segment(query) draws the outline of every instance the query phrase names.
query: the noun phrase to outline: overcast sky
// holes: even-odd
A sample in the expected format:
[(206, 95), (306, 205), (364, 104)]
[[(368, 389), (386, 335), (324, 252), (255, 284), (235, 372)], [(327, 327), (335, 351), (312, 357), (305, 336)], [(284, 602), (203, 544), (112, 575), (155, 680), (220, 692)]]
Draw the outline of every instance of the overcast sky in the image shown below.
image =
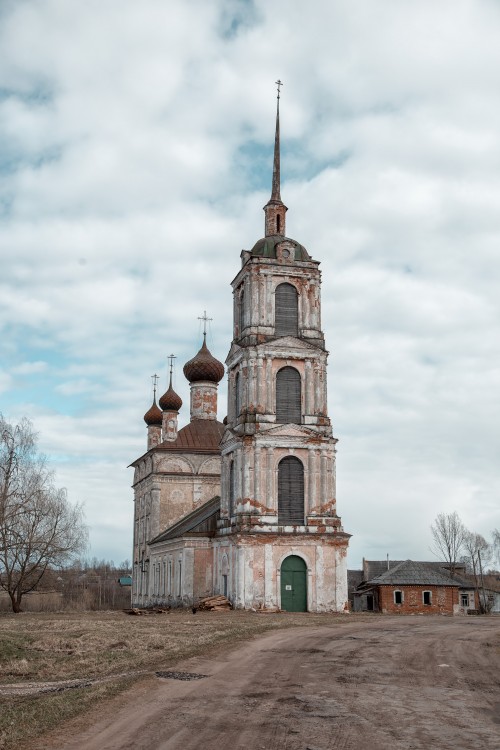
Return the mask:
[[(201, 346), (199, 317), (205, 309), (212, 320), (208, 341), (212, 353), (224, 362), (230, 345), (232, 306), (230, 282), (239, 268), (241, 248), (249, 249), (264, 234), (263, 206), (270, 196), (276, 79), (281, 77), (282, 197), (288, 207), (287, 234), (305, 245), (323, 271), (323, 325), (329, 352), (329, 407), (337, 443), (338, 511), (351, 538), (349, 566), (358, 568), (362, 558), (431, 559), (429, 526), (438, 513), (457, 510), (467, 526), (486, 535), (499, 526), (500, 304), (498, 261), (500, 236), (500, 3), (495, 0), (255, 0), (0, 0), (0, 409), (11, 421), (29, 415), (71, 501), (84, 501), (91, 532), (91, 554), (118, 562), (131, 557), (133, 497), (129, 464), (146, 450), (144, 414), (151, 404), (151, 374), (160, 373), (160, 393), (166, 388), (167, 354), (177, 354), (175, 386), (184, 401), (180, 423), (188, 421), (189, 393), (181, 367)], [(219, 419), (226, 415), (226, 386), (220, 384)]]

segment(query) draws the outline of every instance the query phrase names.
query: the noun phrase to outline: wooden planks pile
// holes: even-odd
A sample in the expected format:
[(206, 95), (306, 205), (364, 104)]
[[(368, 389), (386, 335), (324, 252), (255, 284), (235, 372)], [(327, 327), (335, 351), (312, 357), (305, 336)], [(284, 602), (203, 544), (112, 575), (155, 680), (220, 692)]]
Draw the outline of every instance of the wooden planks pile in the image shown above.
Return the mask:
[(208, 597), (201, 599), (198, 605), (198, 610), (223, 611), (232, 609), (231, 603), (226, 597), (222, 595)]
[(168, 612), (170, 608), (160, 608), (137, 608), (125, 609), (122, 611), (126, 614), (138, 616), (156, 614), (162, 614)]

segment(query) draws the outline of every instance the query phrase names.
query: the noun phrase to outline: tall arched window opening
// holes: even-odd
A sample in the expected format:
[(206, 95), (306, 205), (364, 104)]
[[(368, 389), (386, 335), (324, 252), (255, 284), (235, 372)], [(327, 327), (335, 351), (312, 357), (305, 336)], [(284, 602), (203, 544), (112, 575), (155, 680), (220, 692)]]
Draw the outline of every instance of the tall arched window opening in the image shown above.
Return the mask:
[(234, 459), (230, 461), (229, 477), (229, 514), (231, 518), (234, 514), (235, 486), (235, 484)]
[(244, 287), (242, 287), (241, 292), (239, 298), (239, 330), (238, 334), (241, 338), (245, 325), (245, 298)]
[(297, 458), (292, 455), (281, 460), (278, 466), (278, 525), (304, 525), (304, 470), (302, 462)]
[(298, 294), (296, 288), (292, 285), (288, 283), (284, 283), (277, 286), (275, 294), (275, 330), (276, 336), (283, 336), (287, 335), (298, 336)]
[(276, 422), (286, 424), (288, 423), (301, 424), (301, 378), (300, 374), (295, 368), (287, 366), (278, 371), (276, 378)]
[(238, 421), (241, 410), (241, 391), (240, 374), (241, 373), (237, 372), (234, 381), (234, 392), (235, 414), (235, 421)]

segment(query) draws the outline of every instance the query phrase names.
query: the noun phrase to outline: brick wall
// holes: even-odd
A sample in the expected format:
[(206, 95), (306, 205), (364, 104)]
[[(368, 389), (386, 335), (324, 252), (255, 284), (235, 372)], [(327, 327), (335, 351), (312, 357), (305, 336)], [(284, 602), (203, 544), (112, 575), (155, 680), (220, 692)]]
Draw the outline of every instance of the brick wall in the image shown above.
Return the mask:
[[(379, 608), (381, 612), (389, 614), (397, 613), (410, 614), (420, 613), (425, 614), (453, 614), (453, 605), (458, 603), (458, 587), (444, 586), (391, 586), (379, 586)], [(396, 605), (394, 591), (400, 591), (402, 595), (402, 603)], [(424, 595), (425, 591), (430, 592), (430, 604), (424, 604)]]

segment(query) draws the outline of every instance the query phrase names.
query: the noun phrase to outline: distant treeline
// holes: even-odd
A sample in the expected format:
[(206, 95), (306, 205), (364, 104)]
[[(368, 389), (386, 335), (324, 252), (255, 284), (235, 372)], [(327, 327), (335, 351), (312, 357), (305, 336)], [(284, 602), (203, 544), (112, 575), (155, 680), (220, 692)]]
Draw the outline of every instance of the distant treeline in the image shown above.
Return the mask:
[[(95, 558), (76, 560), (72, 565), (61, 569), (47, 569), (35, 591), (24, 595), (21, 608), (25, 611), (42, 611), (46, 612), (65, 611), (86, 611), (120, 609), (130, 607), (130, 588), (126, 579), (131, 575), (130, 561), (126, 560), (117, 565), (111, 560), (100, 559)], [(8, 595), (0, 590), (0, 611), (9, 611), (11, 607)]]

